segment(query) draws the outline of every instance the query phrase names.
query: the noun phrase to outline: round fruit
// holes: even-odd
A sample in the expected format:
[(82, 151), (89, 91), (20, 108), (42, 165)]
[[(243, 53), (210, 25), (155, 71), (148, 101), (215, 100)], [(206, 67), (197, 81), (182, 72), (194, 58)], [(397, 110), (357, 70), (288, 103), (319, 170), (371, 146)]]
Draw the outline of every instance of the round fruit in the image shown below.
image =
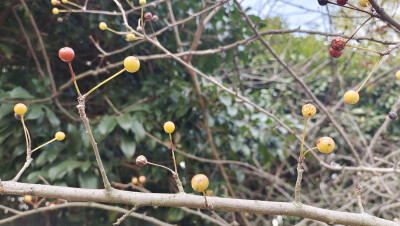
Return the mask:
[(138, 179), (141, 184), (144, 184), (146, 180), (146, 177), (144, 176), (140, 176), (139, 179)]
[(139, 4), (143, 6), (144, 5), (146, 4), (146, 0), (139, 0)]
[(388, 116), (391, 120), (395, 120), (399, 117), (398, 116), (396, 112), (390, 112), (389, 111)]
[(99, 24), (99, 28), (102, 30), (106, 30), (107, 28), (107, 24), (104, 22), (100, 22)]
[(348, 91), (344, 94), (344, 99), (347, 103), (352, 104), (356, 104), (359, 100), (359, 94), (356, 92), (352, 90)]
[(396, 78), (400, 80), (400, 70), (396, 72)]
[(52, 11), (53, 14), (55, 15), (59, 14), (59, 9), (57, 8), (53, 8)]
[(340, 51), (344, 49), (346, 45), (346, 40), (342, 37), (338, 36), (338, 37), (333, 38), (331, 42), (331, 48), (335, 50), (336, 51)]
[(66, 4), (68, 1), (69, 0), (61, 0), (63, 4)]
[(134, 38), (136, 38), (134, 34), (130, 33), (131, 34), (127, 34), (126, 37), (129, 41), (132, 41), (136, 39)]
[(27, 109), (26, 105), (22, 103), (19, 103), (14, 106), (14, 111), (16, 114), (23, 115), (25, 112), (26, 114)]
[(337, 51), (332, 48), (330, 48), (329, 52), (332, 57), (337, 58), (338, 58), (342, 55), (343, 51)]
[(147, 21), (151, 21), (153, 16), (152, 17), (152, 13), (150, 12), (146, 12), (144, 15), (144, 19)]
[(316, 107), (314, 105), (310, 104), (307, 104), (302, 107), (302, 113), (304, 117), (308, 118), (313, 117), (316, 113)]
[(57, 5), (57, 0), (51, 0), (51, 4), (53, 5)]
[(318, 0), (319, 5), (324, 6), (328, 4), (328, 0)]
[(337, 4), (341, 6), (345, 5), (346, 4), (348, 0), (337, 0)]
[(140, 62), (136, 57), (130, 56), (128, 57), (126, 57), (124, 61), (124, 66), (127, 71), (131, 73), (137, 72), (139, 70), (140, 66)]
[(64, 47), (59, 50), (59, 58), (65, 62), (69, 62), (73, 60), (75, 55), (74, 50), (72, 48), (68, 47)]
[(367, 7), (369, 3), (369, 1), (367, 0), (360, 0), (359, 3), (360, 6), (363, 7)]
[(55, 136), (56, 140), (60, 141), (64, 139), (65, 137), (65, 133), (64, 133), (60, 131), (56, 133)]
[(191, 181), (192, 188), (196, 191), (201, 192), (205, 191), (208, 187), (209, 185), (209, 181), (207, 176), (203, 174), (198, 174), (194, 176)]
[(136, 177), (132, 177), (131, 181), (133, 185), (134, 184), (138, 184), (138, 178)]
[(335, 146), (335, 143), (332, 138), (328, 137), (323, 137), (319, 139), (316, 144), (319, 151), (323, 153), (327, 154), (332, 152)]
[(169, 133), (173, 133), (175, 129), (175, 126), (173, 122), (169, 121), (168, 121), (164, 123), (163, 127), (165, 132), (171, 134)]
[(137, 189), (136, 188), (136, 185), (132, 185), (131, 188), (133, 190)]
[(32, 200), (32, 196), (30, 195), (25, 195), (24, 197), (24, 201), (27, 202), (31, 202)]
[(158, 22), (159, 21), (159, 17), (157, 15), (153, 15), (152, 20), (154, 22)]
[(147, 163), (147, 158), (145, 156), (141, 155), (137, 157), (136, 160), (136, 164), (140, 167), (147, 165), (148, 161)]

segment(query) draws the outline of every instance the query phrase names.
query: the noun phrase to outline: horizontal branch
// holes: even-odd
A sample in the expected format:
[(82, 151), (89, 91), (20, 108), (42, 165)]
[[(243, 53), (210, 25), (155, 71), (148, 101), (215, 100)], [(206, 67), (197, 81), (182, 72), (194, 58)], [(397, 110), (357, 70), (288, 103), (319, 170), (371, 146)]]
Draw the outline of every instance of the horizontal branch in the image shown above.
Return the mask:
[[(71, 201), (81, 201), (98, 202), (115, 203), (142, 206), (188, 207), (189, 208), (199, 208), (204, 209), (204, 197), (199, 195), (193, 195), (184, 193), (174, 194), (144, 193), (125, 191), (113, 189), (109, 191), (98, 189), (75, 188), (47, 185), (29, 184), (9, 181), (5, 181), (0, 183), (0, 191), (2, 194), (25, 195), (27, 194), (35, 196), (51, 198), (59, 198)], [(279, 215), (294, 216), (312, 219), (332, 224), (384, 226), (387, 225), (400, 225), (396, 223), (366, 214), (360, 214), (329, 210), (315, 207), (303, 204), (298, 205), (288, 202), (276, 202), (212, 197), (206, 198), (216, 211), (243, 212), (258, 214)]]

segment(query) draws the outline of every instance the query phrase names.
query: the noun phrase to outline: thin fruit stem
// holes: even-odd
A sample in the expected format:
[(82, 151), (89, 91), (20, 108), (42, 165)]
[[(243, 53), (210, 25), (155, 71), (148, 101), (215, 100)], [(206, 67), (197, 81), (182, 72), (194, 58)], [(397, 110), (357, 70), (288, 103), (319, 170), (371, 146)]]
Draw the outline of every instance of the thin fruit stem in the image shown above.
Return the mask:
[(166, 169), (172, 173), (174, 176), (175, 172), (169, 168), (165, 166), (154, 163), (147, 161), (147, 165), (148, 164), (160, 167)]
[[(372, 16), (372, 13), (369, 12), (361, 9), (360, 8), (356, 8), (345, 6), (341, 6), (342, 7), (355, 10), (358, 11), (366, 13)], [(339, 5), (336, 3), (328, 1), (329, 4), (340, 6), (341, 5)]]
[(23, 114), (22, 116), (21, 114), (21, 120), (24, 132), (25, 139), (26, 141), (26, 147), (28, 150), (29, 146), (28, 137), (27, 133), (27, 129), (25, 125), (24, 118)]
[(356, 31), (350, 36), (346, 42), (346, 43), (350, 41), (361, 28), (371, 19), (372, 19), (372, 16), (370, 17), (359, 26), (361, 27), (358, 27)]
[(307, 125), (308, 120), (307, 116), (306, 118), (304, 127), (302, 141), (301, 145), (300, 156), (304, 155), (303, 154), (303, 150), (305, 138)]
[(208, 204), (206, 196), (204, 189), (202, 192), (205, 199), (205, 205), (207, 208)]
[(175, 173), (178, 174), (177, 169), (175, 157), (174, 152), (174, 148), (171, 134), (170, 132), (169, 134), (171, 145), (172, 152), (173, 162), (174, 160)]
[(317, 147), (315, 147), (310, 149), (309, 149), (305, 152), (304, 153), (301, 157), (303, 159), (304, 159), (307, 153), (313, 150), (317, 149)]
[(116, 34), (119, 34), (119, 32), (110, 28), (107, 27), (106, 29)]
[(143, 27), (143, 14), (144, 8), (142, 5), (141, 10), (141, 27)]
[(125, 67), (124, 69), (121, 70), (112, 76), (102, 82), (90, 90), (90, 91), (83, 95), (84, 98), (85, 96), (85, 98), (91, 93), (98, 88), (103, 85), (107, 82), (114, 78), (122, 73), (126, 71)]
[(75, 3), (68, 1), (67, 0), (66, 4), (69, 4), (81, 9), (82, 9), (82, 6), (79, 5)]
[(380, 56), (379, 60), (377, 61), (372, 70), (366, 79), (360, 87), (356, 92), (358, 93), (363, 87), (369, 79), (373, 73), (383, 57), (384, 56)]
[(74, 71), (73, 70), (71, 62), (69, 60), (68, 65), (70, 70), (71, 76), (72, 76), (75, 87), (79, 97), (80, 95), (81, 97), (81, 95), (80, 91), (76, 82), (75, 75)]
[(53, 138), (53, 139), (39, 146), (31, 151), (31, 153), (32, 153), (37, 150), (55, 141), (56, 139), (57, 138)]
[(374, 50), (362, 47), (355, 46), (350, 44), (347, 44), (345, 45), (350, 47), (359, 49), (368, 51), (376, 53), (380, 55), (381, 55), (381, 52)]

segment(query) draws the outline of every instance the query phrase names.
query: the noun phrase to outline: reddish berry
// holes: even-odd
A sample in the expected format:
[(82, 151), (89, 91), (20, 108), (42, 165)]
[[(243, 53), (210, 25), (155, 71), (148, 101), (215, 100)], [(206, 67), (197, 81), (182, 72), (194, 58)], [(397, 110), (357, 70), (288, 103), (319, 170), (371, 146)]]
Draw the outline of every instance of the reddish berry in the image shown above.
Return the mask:
[(146, 180), (146, 177), (144, 176), (140, 176), (138, 179), (141, 184), (144, 184)]
[(337, 4), (341, 6), (345, 5), (347, 2), (347, 0), (337, 0)]
[(328, 0), (318, 0), (319, 5), (324, 6), (328, 4)]
[(60, 59), (66, 62), (69, 62), (73, 60), (75, 55), (73, 49), (69, 47), (64, 47), (59, 50), (59, 55)]
[(152, 17), (152, 13), (150, 12), (146, 12), (144, 15), (145, 22), (146, 21), (151, 21), (153, 16)]
[(346, 40), (342, 37), (339, 36), (332, 39), (331, 44), (331, 48), (337, 51), (340, 51), (344, 49), (346, 45)]
[(343, 51), (337, 51), (332, 48), (330, 48), (329, 52), (332, 57), (337, 58), (338, 58), (342, 55)]

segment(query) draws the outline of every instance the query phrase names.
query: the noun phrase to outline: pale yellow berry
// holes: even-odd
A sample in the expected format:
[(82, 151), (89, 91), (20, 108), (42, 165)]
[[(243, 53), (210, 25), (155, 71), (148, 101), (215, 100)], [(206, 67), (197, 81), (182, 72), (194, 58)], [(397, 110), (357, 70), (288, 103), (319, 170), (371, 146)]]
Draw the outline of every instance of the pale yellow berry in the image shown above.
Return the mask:
[(53, 5), (57, 5), (57, 0), (51, 0), (51, 4)]
[(367, 0), (359, 0), (359, 5), (362, 7), (367, 7), (369, 3), (369, 1)]
[(400, 70), (396, 72), (396, 78), (400, 80)]
[(26, 114), (27, 109), (26, 105), (22, 103), (19, 103), (14, 106), (14, 111), (16, 114), (23, 115), (25, 112)]
[(69, 1), (67, 0), (62, 0), (62, 3), (65, 4)]
[(52, 11), (53, 14), (55, 15), (59, 14), (59, 9), (57, 8), (53, 8)]
[(307, 104), (302, 107), (302, 113), (304, 117), (308, 118), (313, 117), (316, 113), (316, 107), (314, 105), (310, 104)]
[(126, 37), (129, 41), (131, 41), (135, 40), (136, 36), (135, 38), (135, 35), (130, 33), (131, 34), (127, 34)]
[(191, 181), (192, 188), (196, 191), (201, 192), (205, 191), (208, 187), (209, 185), (209, 181), (207, 176), (203, 174), (198, 174), (194, 176)]
[(144, 5), (146, 4), (146, 0), (139, 0), (139, 4), (143, 6)]
[(107, 24), (104, 22), (100, 22), (99, 24), (99, 28), (102, 30), (106, 30), (107, 28)]
[(319, 139), (316, 144), (319, 151), (323, 153), (327, 154), (332, 152), (335, 146), (335, 143), (332, 138), (328, 137), (323, 137)]
[(130, 57), (126, 57), (124, 61), (124, 66), (125, 68), (128, 72), (133, 73), (138, 71), (140, 67), (140, 62), (137, 58), (133, 56), (128, 56)]
[(132, 177), (131, 181), (133, 185), (134, 184), (138, 184), (138, 178), (136, 177)]
[(347, 103), (352, 104), (356, 104), (359, 100), (359, 95), (356, 91), (350, 90), (351, 91), (347, 91), (344, 95), (344, 99)]
[(32, 196), (30, 195), (25, 195), (24, 197), (24, 201), (27, 202), (31, 202), (32, 200)]
[(165, 132), (170, 134), (174, 132), (175, 128), (175, 126), (173, 122), (169, 121), (168, 121), (164, 123), (163, 127)]
[(55, 136), (56, 140), (60, 141), (64, 139), (66, 135), (64, 135), (66, 134), (60, 131), (56, 133)]

